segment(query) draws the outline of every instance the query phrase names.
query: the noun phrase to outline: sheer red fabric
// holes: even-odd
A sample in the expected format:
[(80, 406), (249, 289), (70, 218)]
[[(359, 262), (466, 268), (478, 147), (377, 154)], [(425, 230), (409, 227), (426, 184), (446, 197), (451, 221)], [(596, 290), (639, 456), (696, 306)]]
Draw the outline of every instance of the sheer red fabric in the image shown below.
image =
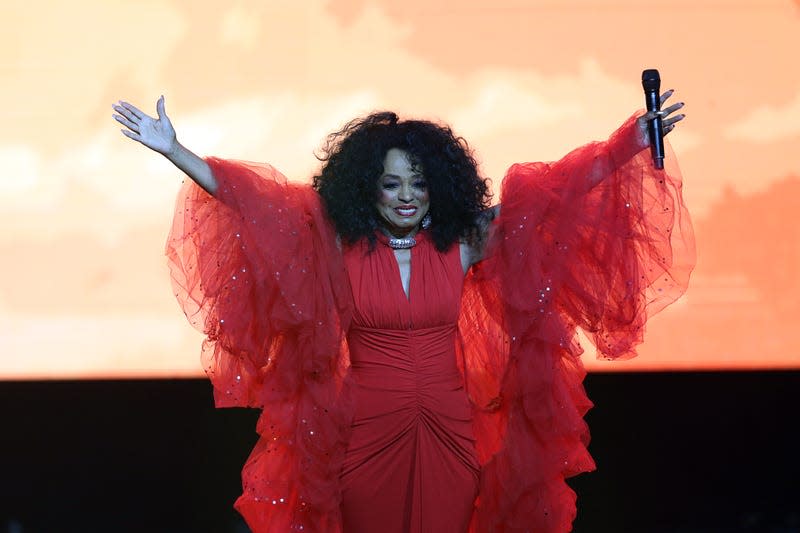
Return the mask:
[[(585, 145), (554, 164), (539, 163), (512, 165), (503, 182), (500, 216), (494, 221), (485, 259), (473, 267), (464, 281), (455, 347), (456, 361), (471, 405), (476, 457), (480, 465), (480, 490), (471, 519), (471, 531), (568, 531), (575, 516), (575, 496), (563, 479), (595, 467), (586, 447), (590, 435), (582, 417), (591, 405), (581, 386), (584, 373), (574, 332), (579, 327), (589, 332), (603, 358), (630, 358), (641, 341), (646, 320), (685, 291), (694, 258), (693, 240), (677, 171), (655, 171), (632, 118), (606, 142)], [(348, 345), (344, 337), (353, 329), (353, 289), (333, 230), (313, 189), (290, 183), (270, 166), (208, 159), (220, 187), (215, 199), (189, 182), (182, 190), (167, 248), (175, 292), (191, 322), (208, 336), (203, 348), (204, 366), (213, 383), (217, 406), (246, 406), (264, 408), (257, 429), (261, 437), (243, 471), (243, 493), (236, 505), (254, 531), (341, 531), (342, 476), (354, 415)]]
[(689, 217), (682, 199), (679, 172), (654, 171), (648, 150), (642, 151), (634, 115), (606, 142), (589, 144), (574, 151), (556, 163), (516, 164), (509, 169), (502, 184), (500, 217), (496, 221), (487, 256), (467, 277), (462, 303), (460, 359), (474, 408), (479, 461), (482, 466), (482, 485), (473, 520), (474, 531), (568, 531), (575, 516), (575, 495), (563, 479), (595, 468), (587, 449), (589, 434), (583, 416), (592, 405), (581, 386), (585, 373), (580, 357), (582, 350), (575, 338), (577, 326), (589, 333), (603, 359), (630, 358), (641, 341), (646, 320), (685, 292), (694, 262), (694, 244)]
[(188, 181), (180, 194), (167, 250), (175, 293), (191, 323), (208, 336), (203, 346), (203, 363), (214, 387), (217, 407), (241, 406), (263, 408), (257, 427), (260, 438), (242, 473), (243, 493), (235, 505), (254, 531), (285, 531), (302, 528), (307, 531), (336, 531), (340, 529), (339, 478), (352, 411), (342, 390), (349, 364), (344, 337), (350, 318), (348, 282), (333, 230), (323, 214), (318, 196), (309, 187), (290, 184), (270, 166), (208, 159), (219, 185), (216, 199)]

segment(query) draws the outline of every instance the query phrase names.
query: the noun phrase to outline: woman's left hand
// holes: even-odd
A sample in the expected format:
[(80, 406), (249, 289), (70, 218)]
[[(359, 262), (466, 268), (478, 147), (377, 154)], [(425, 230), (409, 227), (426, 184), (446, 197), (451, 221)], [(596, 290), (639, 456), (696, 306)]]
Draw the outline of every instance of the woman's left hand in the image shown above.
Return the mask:
[(685, 118), (685, 114), (679, 114), (673, 115), (676, 111), (684, 107), (684, 102), (679, 102), (671, 105), (665, 108), (664, 104), (673, 94), (675, 90), (671, 89), (660, 95), (661, 111), (649, 111), (639, 117), (637, 123), (642, 134), (643, 144), (646, 147), (650, 145), (648, 129), (648, 123), (660, 115), (662, 120), (663, 130), (665, 136), (672, 131), (677, 123)]

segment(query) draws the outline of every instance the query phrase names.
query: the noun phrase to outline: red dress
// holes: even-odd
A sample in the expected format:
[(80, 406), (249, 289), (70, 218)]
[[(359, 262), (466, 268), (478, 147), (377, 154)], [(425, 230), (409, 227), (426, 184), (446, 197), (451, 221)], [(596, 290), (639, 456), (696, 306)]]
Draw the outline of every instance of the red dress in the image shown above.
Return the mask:
[(392, 251), (380, 244), (371, 253), (363, 242), (342, 252), (316, 193), (306, 185), (290, 184), (270, 166), (208, 159), (219, 185), (216, 199), (189, 182), (181, 194), (167, 248), (176, 294), (191, 322), (208, 335), (202, 354), (218, 406), (263, 407), (257, 430), (261, 437), (243, 470), (243, 493), (235, 505), (254, 531), (536, 531), (568, 531), (575, 516), (575, 496), (563, 479), (595, 467), (587, 451), (588, 431), (582, 417), (591, 405), (580, 384), (584, 376), (575, 328), (585, 329), (604, 358), (630, 357), (641, 340), (646, 320), (685, 291), (694, 257), (690, 222), (681, 199), (679, 175), (674, 171), (654, 171), (647, 151), (642, 151), (633, 117), (607, 141), (580, 147), (558, 162), (513, 165), (503, 181), (500, 216), (492, 225), (486, 256), (462, 279), (457, 246), (439, 254), (423, 234), (412, 253), (409, 299), (404, 296)]
[(344, 531), (419, 532), (462, 532), (467, 529), (478, 489), (479, 467), (476, 455), (470, 406), (456, 361), (455, 349), (460, 300), (464, 276), (458, 246), (453, 245), (447, 253), (439, 253), (423, 231), (417, 234), (418, 243), (411, 251), (411, 271), (408, 297), (404, 292), (394, 251), (381, 243), (371, 252), (365, 241), (345, 251), (345, 262), (354, 300), (353, 318), (347, 337), (354, 383), (352, 387), (355, 415), (342, 473)]

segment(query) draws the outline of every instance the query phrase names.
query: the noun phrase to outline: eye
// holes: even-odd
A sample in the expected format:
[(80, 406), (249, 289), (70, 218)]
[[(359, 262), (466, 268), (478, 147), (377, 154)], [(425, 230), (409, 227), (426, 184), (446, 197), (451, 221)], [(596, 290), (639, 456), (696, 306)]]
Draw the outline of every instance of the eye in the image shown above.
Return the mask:
[(385, 182), (381, 185), (384, 190), (392, 190), (397, 188), (399, 185), (395, 182)]
[(428, 185), (426, 180), (422, 179), (421, 179), (414, 181), (414, 187), (421, 189), (426, 189)]

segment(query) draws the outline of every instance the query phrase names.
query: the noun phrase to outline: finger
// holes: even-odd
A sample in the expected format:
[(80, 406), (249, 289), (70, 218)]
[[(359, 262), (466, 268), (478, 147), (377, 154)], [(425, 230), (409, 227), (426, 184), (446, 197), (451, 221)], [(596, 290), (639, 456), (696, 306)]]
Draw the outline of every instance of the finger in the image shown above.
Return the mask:
[(664, 107), (663, 106), (667, 99), (673, 95), (674, 91), (674, 89), (670, 89), (666, 91), (660, 96), (660, 107)]
[(126, 109), (131, 113), (137, 118), (140, 119), (144, 117), (146, 113), (144, 113), (136, 107), (129, 103), (128, 102), (120, 101), (120, 105)]
[(683, 114), (672, 117), (668, 120), (664, 122), (663, 126), (664, 130), (664, 136), (675, 128), (676, 124), (684, 119), (686, 115)]
[(684, 107), (685, 103), (683, 102), (679, 102), (677, 103), (672, 105), (666, 108), (662, 109), (662, 112), (664, 116), (669, 115), (674, 112)]
[(132, 122), (123, 116), (119, 115), (112, 115), (115, 120), (129, 129), (139, 134), (139, 129), (138, 124)]
[(668, 126), (674, 126), (674, 124), (684, 119), (686, 115), (684, 114), (680, 114), (665, 120), (664, 121), (663, 123), (665, 127)]
[(157, 107), (156, 105), (157, 112), (159, 119), (164, 119), (166, 114), (165, 111), (165, 100), (163, 95), (161, 95), (157, 102)]
[(111, 107), (120, 114), (132, 122), (139, 122), (141, 119), (131, 111), (127, 108), (120, 104), (116, 104)]
[(656, 110), (652, 111), (647, 111), (640, 119), (646, 122), (650, 122), (657, 118), (661, 118), (663, 123), (666, 118), (668, 113), (664, 110)]
[(642, 119), (646, 121), (651, 121), (660, 116), (662, 112), (658, 111), (648, 111), (640, 117)]
[(139, 134), (126, 129), (121, 129), (120, 131), (126, 136), (138, 142), (141, 142), (141, 138)]
[[(641, 116), (643, 120), (649, 121), (659, 117), (665, 122), (670, 119), (668, 117), (675, 111), (682, 108), (685, 104), (681, 102), (668, 107), (668, 108), (656, 111), (650, 111)], [(682, 117), (686, 115), (681, 115)]]

